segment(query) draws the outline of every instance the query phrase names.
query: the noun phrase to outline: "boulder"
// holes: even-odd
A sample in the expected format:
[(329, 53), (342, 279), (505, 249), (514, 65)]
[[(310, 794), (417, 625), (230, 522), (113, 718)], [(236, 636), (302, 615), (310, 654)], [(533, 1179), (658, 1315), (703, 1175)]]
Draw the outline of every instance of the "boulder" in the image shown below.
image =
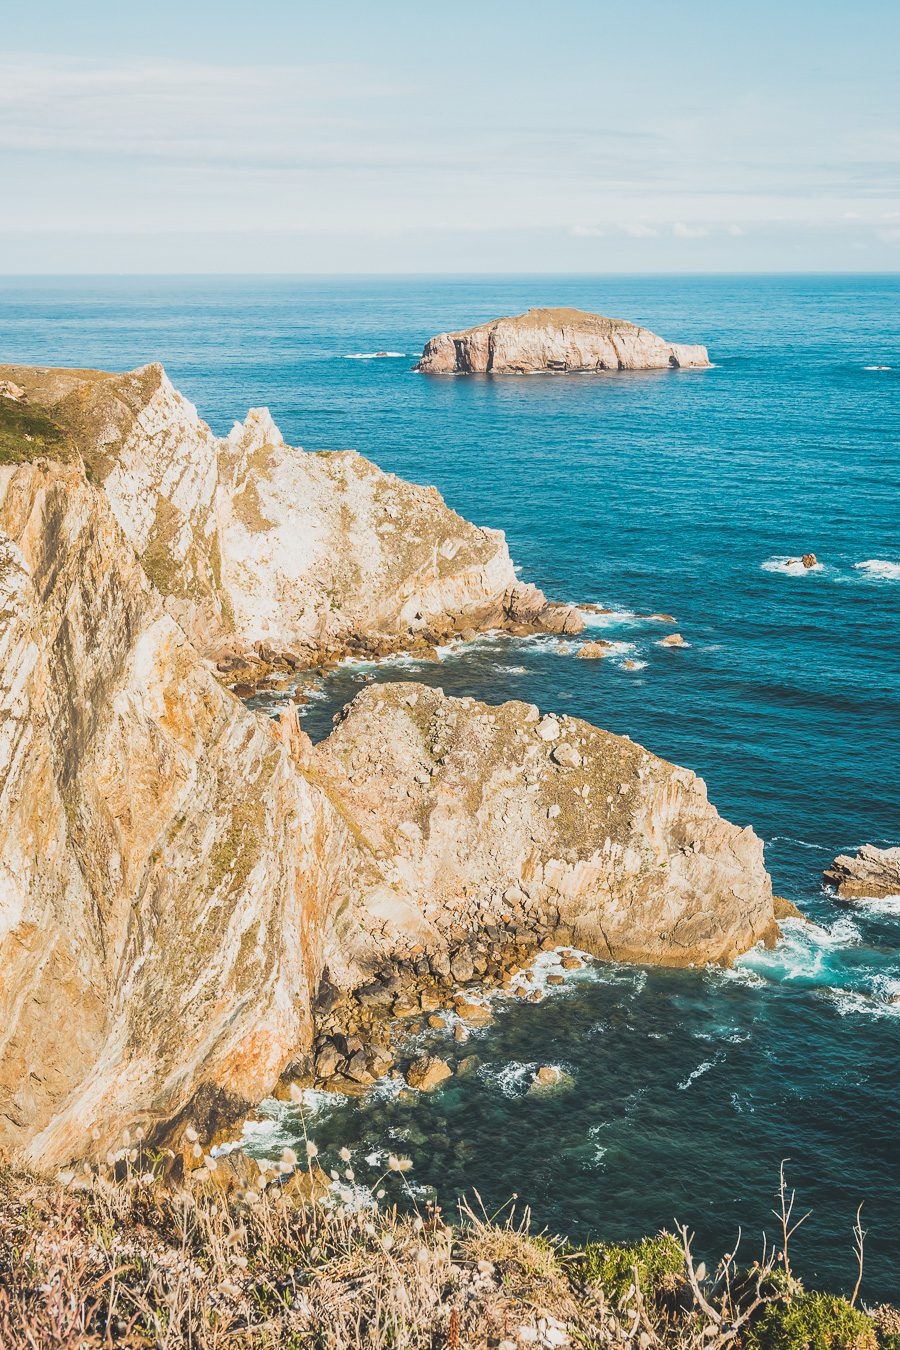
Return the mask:
[(869, 844), (862, 846), (855, 855), (839, 855), (824, 873), (824, 882), (835, 889), (838, 898), (850, 900), (900, 895), (900, 847), (881, 849)]
[(583, 643), (576, 653), (578, 659), (587, 660), (603, 659), (612, 647), (612, 643), (605, 640), (598, 639)]
[(538, 1068), (528, 1088), (528, 1095), (537, 1096), (571, 1090), (574, 1086), (574, 1080), (571, 1074), (557, 1066), (545, 1065)]
[(815, 554), (811, 552), (802, 555), (801, 560), (803, 567), (807, 569), (811, 569), (817, 565), (817, 559)]
[(406, 1076), (407, 1085), (419, 1091), (431, 1091), (453, 1074), (452, 1068), (443, 1060), (435, 1056), (425, 1055), (413, 1062), (407, 1070)]
[(688, 643), (684, 639), (681, 634), (676, 632), (667, 636), (659, 641), (661, 646), (672, 648), (680, 648), (687, 647)]

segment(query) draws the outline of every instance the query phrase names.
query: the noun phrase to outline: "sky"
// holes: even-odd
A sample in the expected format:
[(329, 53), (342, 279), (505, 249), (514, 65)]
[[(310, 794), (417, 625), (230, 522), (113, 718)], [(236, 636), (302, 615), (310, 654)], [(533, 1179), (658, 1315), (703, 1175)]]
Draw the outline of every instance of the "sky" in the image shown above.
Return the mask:
[(900, 0), (646, 0), (632, 4), (466, 1), (438, 4), (350, 0), (232, 3), (36, 0), (4, 9), (0, 55), (0, 273), (896, 271), (900, 265)]

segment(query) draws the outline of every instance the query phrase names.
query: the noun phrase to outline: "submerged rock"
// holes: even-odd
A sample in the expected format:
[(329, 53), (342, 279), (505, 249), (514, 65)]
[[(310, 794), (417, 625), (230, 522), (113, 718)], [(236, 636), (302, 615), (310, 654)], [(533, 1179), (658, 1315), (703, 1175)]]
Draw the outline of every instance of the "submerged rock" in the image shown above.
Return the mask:
[(416, 370), (428, 373), (477, 373), (516, 374), (540, 372), (593, 372), (710, 366), (705, 346), (673, 344), (632, 323), (570, 308), (533, 308), (520, 315), (497, 319), (466, 330), (441, 334), (427, 341)]
[(835, 889), (839, 898), (846, 899), (879, 898), (892, 895), (900, 895), (900, 847), (881, 849), (868, 844), (861, 847), (855, 856), (839, 855), (824, 873), (824, 881)]
[(544, 1065), (537, 1070), (528, 1088), (528, 1095), (542, 1095), (572, 1090), (575, 1085), (573, 1076), (557, 1066)]

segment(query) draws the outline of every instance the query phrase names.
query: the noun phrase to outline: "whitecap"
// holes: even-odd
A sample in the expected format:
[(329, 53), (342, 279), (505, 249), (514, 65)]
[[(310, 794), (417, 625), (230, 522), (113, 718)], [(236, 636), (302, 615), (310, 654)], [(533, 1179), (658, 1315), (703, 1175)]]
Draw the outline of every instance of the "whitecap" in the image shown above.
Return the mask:
[(832, 851), (827, 846), (818, 844), (791, 836), (772, 836), (769, 843), (782, 842), (787, 842), (802, 847), (819, 851), (828, 852)]
[(877, 1019), (900, 1017), (900, 1003), (892, 1003), (885, 997), (880, 996), (880, 991), (870, 993), (863, 991), (834, 987), (830, 987), (821, 991), (832, 1003), (837, 1013), (842, 1017), (853, 1015)]
[(862, 898), (857, 903), (857, 909), (869, 913), (894, 917), (900, 917), (900, 895), (890, 895), (885, 897), (871, 898)]
[(602, 613), (596, 613), (590, 610), (579, 608), (578, 612), (583, 620), (587, 629), (596, 628), (606, 628), (618, 624), (634, 622), (641, 617), (631, 610), (609, 610)]
[(374, 352), (366, 352), (347, 354), (342, 359), (363, 360), (367, 360), (393, 358), (403, 358), (407, 356), (406, 353), (391, 351), (378, 351)]
[(863, 368), (867, 371), (891, 371), (893, 368), (887, 365), (868, 365)]
[(863, 573), (869, 580), (892, 581), (900, 581), (900, 562), (878, 559), (870, 559), (854, 564), (854, 570)]
[(824, 571), (824, 565), (819, 562), (808, 568), (803, 565), (801, 558), (787, 555), (776, 555), (768, 559), (761, 564), (761, 570), (792, 576), (803, 576)]
[(702, 1062), (677, 1084), (678, 1089), (683, 1091), (688, 1089), (694, 1081), (718, 1065), (724, 1056), (717, 1054), (713, 1059)]
[(484, 1081), (498, 1088), (504, 1096), (511, 1098), (524, 1096), (533, 1077), (540, 1065), (536, 1061), (523, 1063), (516, 1061), (511, 1061), (500, 1068), (488, 1065), (481, 1066), (478, 1071), (479, 1077)]

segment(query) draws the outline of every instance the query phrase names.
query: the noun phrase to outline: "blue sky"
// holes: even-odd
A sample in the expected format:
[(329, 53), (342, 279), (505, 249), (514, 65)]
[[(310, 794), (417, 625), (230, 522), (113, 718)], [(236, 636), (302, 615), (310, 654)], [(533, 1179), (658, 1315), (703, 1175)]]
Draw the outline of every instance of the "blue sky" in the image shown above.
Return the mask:
[(900, 0), (716, 0), (646, 0), (636, 5), (504, 3), (257, 3), (40, 3), (4, 11), (0, 75), (0, 272), (148, 272), (897, 270), (900, 260)]

